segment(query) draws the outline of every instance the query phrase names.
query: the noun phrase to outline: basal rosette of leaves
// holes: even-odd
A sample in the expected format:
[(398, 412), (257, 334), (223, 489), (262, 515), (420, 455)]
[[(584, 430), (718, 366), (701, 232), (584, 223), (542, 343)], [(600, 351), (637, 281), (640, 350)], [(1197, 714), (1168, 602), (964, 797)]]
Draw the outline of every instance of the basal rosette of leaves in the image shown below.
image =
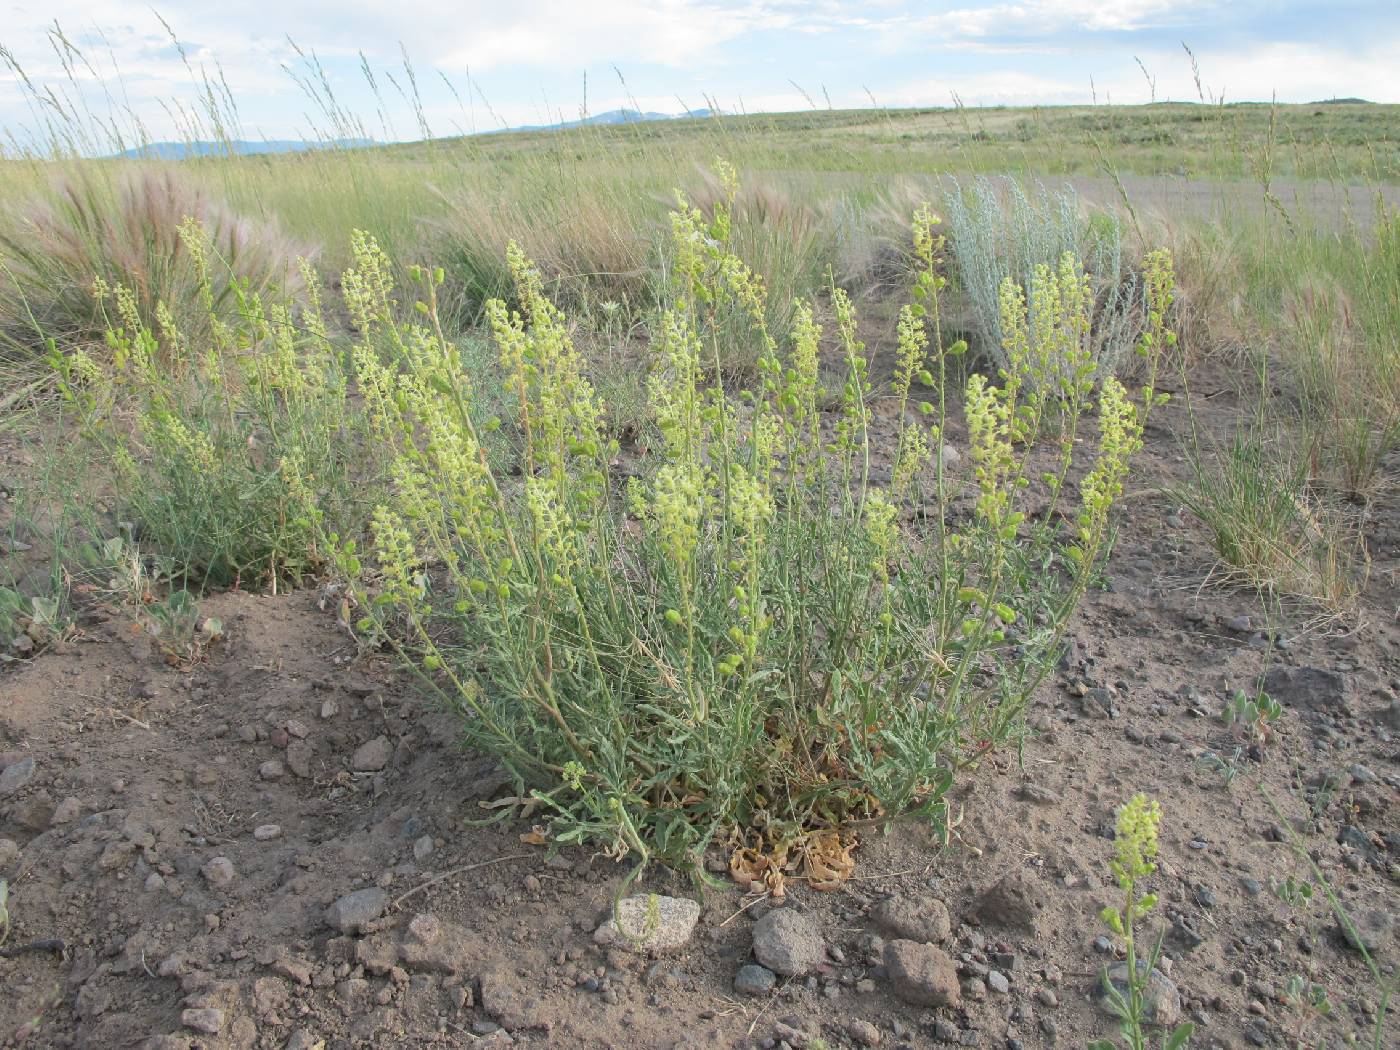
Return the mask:
[[(1111, 542), (1110, 511), (1139, 441), (1150, 388), (1136, 400), (1111, 378), (1098, 391), (1098, 442), (1076, 442), (1069, 424), (1032, 469), (1032, 448), (1049, 412), (1077, 420), (1094, 395), (1090, 381), (1070, 367), (1059, 393), (1014, 371), (970, 379), (964, 395), (971, 470), (955, 478), (936, 455), (950, 409), (946, 361), (965, 346), (945, 346), (938, 313), (944, 243), (927, 208), (916, 215), (912, 302), (899, 313), (893, 397), (898, 427), (887, 484), (871, 481), (873, 388), (851, 301), (834, 288), (827, 332), (813, 304), (799, 301), (788, 346), (767, 336), (765, 284), (730, 251), (734, 173), (719, 166), (727, 195), (705, 215), (679, 196), (671, 218), (667, 305), (651, 329), (649, 399), (656, 434), (649, 466), (623, 483), (586, 364), (530, 262), (512, 246), (509, 258), (520, 312), (494, 301), (486, 311), (515, 413), (507, 422), (520, 441), (518, 471), (492, 471), (473, 412), (473, 384), (435, 318), (440, 274), (417, 273), (421, 324), (402, 326), (383, 252), (363, 237), (344, 285), (362, 343), (354, 353), (366, 410), (396, 454), (394, 498), (375, 512), (370, 555), (341, 546), (342, 566), (362, 581), (363, 630), (394, 643), (423, 680), (461, 712), (466, 743), (495, 755), (521, 780), (545, 836), (693, 869), (711, 844), (728, 851), (734, 876), (780, 887), (794, 875), (830, 888), (849, 873), (858, 832), (915, 814), (946, 832), (954, 822), (947, 793), (959, 771), (1021, 735), (1027, 698), (1053, 664), (1066, 622)], [(764, 350), (753, 389), (724, 390), (724, 338), (736, 310), (747, 315)], [(846, 365), (838, 409), (823, 412), (817, 358), (834, 347)], [(1023, 507), (1030, 491), (1073, 505), (1030, 521)], [(1024, 368), (1046, 368), (1023, 317)], [(1093, 454), (1076, 492), (1066, 480), (1087, 443)], [(401, 349), (397, 367), (374, 350), (388, 340)], [(1087, 332), (1075, 317), (1056, 330)]]

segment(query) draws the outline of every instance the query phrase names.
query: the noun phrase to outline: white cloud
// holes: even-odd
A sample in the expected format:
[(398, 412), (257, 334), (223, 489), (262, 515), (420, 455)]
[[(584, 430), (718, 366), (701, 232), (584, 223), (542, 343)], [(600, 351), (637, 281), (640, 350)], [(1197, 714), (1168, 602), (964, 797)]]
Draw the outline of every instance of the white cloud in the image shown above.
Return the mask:
[[(445, 132), (465, 119), (436, 77), (441, 69), (476, 110), (477, 127), (494, 126), (476, 92), (485, 92), (502, 120), (515, 124), (574, 114), (582, 100), (582, 73), (590, 71), (589, 108), (597, 112), (632, 93), (667, 100), (651, 108), (679, 110), (678, 95), (695, 107), (708, 95), (751, 110), (806, 108), (794, 80), (819, 97), (827, 84), (837, 105), (865, 105), (865, 87), (887, 104), (948, 104), (953, 90), (968, 104), (1088, 102), (1092, 75), (1101, 100), (1143, 101), (1148, 84), (1132, 61), (1139, 54), (1158, 81), (1158, 97), (1194, 98), (1189, 66), (1174, 42), (1178, 26), (1188, 39), (1210, 39), (1209, 27), (1230, 23), (1232, 45), (1198, 50), (1204, 77), (1229, 98), (1305, 99), (1340, 93), (1400, 102), (1400, 67), (1389, 59), (1400, 42), (1400, 22), (1381, 0), (1371, 10), (1354, 5), (1328, 23), (1363, 41), (1350, 47), (1308, 33), (1293, 3), (1291, 30), (1263, 2), (1212, 0), (961, 0), (932, 4), (917, 0), (555, 0), (245, 0), (237, 4), (190, 4), (167, 13), (196, 73), (192, 79), (147, 0), (63, 0), (63, 28), (83, 46), (101, 81), (78, 63), (72, 77), (99, 111), (130, 104), (156, 135), (167, 133), (162, 103), (192, 104), (201, 72), (223, 71), (251, 134), (304, 134), (311, 102), (287, 78), (282, 65), (299, 66), (288, 36), (328, 63), (335, 91), (362, 101), (368, 96), (355, 71), (362, 48), (404, 133), (417, 124), (382, 74), (391, 68), (402, 83), (400, 45), (413, 60), (433, 125)], [(46, 38), (56, 10), (51, 0), (0, 0), (0, 43), (11, 49), (36, 81), (75, 91)], [(0, 67), (0, 129), (34, 120), (13, 77)], [(611, 64), (627, 75), (626, 91), (606, 69)], [(1232, 44), (1251, 33), (1259, 38), (1252, 46)]]
[[(1340, 96), (1357, 96), (1379, 101), (1400, 101), (1400, 66), (1394, 59), (1400, 41), (1381, 39), (1363, 51), (1296, 43), (1265, 44), (1244, 52), (1206, 49), (1197, 53), (1204, 81), (1218, 97), (1222, 92), (1226, 101), (1266, 100), (1275, 93), (1280, 102), (1302, 102)], [(1142, 61), (1155, 76), (1159, 62), (1163, 71), (1157, 87), (1158, 98), (1196, 99), (1196, 89), (1178, 54), (1145, 54)], [(1146, 82), (1138, 81), (1137, 95), (1146, 94)]]
[(1074, 104), (1087, 102), (1090, 91), (1087, 79), (1081, 84), (1053, 77), (1039, 76), (1012, 70), (967, 75), (960, 74), (943, 78), (935, 77), (906, 83), (889, 92), (877, 95), (877, 102), (893, 107), (946, 106), (953, 104), (954, 96), (965, 105), (1012, 105), (1032, 103), (1051, 104)]

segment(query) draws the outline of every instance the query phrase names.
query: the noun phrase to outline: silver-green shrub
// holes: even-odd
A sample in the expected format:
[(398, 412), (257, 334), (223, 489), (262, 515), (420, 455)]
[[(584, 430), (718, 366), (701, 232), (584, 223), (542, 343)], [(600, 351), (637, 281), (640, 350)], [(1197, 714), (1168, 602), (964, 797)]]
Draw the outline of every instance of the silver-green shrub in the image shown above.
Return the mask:
[[(1125, 258), (1121, 221), (1109, 214), (1087, 218), (1072, 187), (1050, 190), (1038, 182), (1029, 190), (1015, 179), (979, 177), (966, 186), (954, 180), (944, 206), (957, 274), (973, 315), (973, 322), (982, 352), (1001, 369), (1009, 366), (1000, 307), (1000, 289), (1007, 279), (1030, 290), (1038, 267), (1055, 270), (1066, 254), (1082, 261), (1094, 301), (1088, 344), (1097, 377), (1116, 374), (1131, 357), (1143, 317), (1143, 289), (1140, 277)], [(1038, 304), (1032, 293), (1028, 306), (1033, 316), (1041, 310), (1054, 310), (1053, 303)]]

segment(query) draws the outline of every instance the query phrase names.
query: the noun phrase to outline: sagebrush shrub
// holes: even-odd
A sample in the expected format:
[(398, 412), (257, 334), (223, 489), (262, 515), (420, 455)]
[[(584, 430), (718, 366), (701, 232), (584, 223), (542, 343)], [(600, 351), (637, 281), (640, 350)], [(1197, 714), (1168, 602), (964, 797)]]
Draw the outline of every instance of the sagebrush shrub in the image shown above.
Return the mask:
[[(1121, 223), (1110, 214), (1086, 221), (1072, 188), (1052, 192), (1039, 184), (1031, 194), (1015, 179), (994, 180), (983, 177), (964, 188), (955, 181), (946, 205), (960, 285), (969, 302), (983, 351), (1001, 368), (1007, 365), (1000, 298), (1005, 281), (1027, 288), (1032, 310), (1039, 311), (1035, 286), (1042, 267), (1055, 274), (1066, 257), (1074, 259), (1087, 299), (1085, 340), (1096, 375), (1115, 375), (1129, 360), (1142, 318), (1144, 290), (1140, 279), (1124, 257)], [(1047, 302), (1045, 313), (1053, 317), (1056, 306)]]
[[(1066, 621), (1110, 541), (1109, 511), (1140, 438), (1143, 411), (1111, 377), (1101, 385), (1098, 452), (1082, 481), (1071, 528), (1024, 516), (1025, 490), (1034, 484), (1064, 493), (1072, 454), (1048, 455), (1045, 481), (1031, 467), (1044, 400), (1017, 370), (999, 384), (974, 375), (965, 392), (972, 476), (955, 480), (929, 450), (944, 436), (946, 360), (938, 312), (943, 242), (927, 209), (915, 221), (915, 301), (900, 312), (894, 396), (900, 407), (888, 486), (871, 482), (871, 385), (850, 299), (833, 290), (834, 333), (825, 334), (810, 303), (799, 302), (785, 353), (766, 329), (765, 282), (733, 254), (731, 195), (708, 218), (682, 200), (672, 214), (670, 304), (651, 336), (649, 402), (663, 441), (655, 462), (623, 486), (615, 471), (616, 446), (601, 435), (602, 408), (562, 312), (546, 297), (541, 276), (517, 247), (508, 252), (519, 310), (494, 301), (487, 310), (523, 445), (517, 471), (491, 470), (472, 411), (473, 387), (436, 320), (438, 275), (422, 277), (424, 324), (400, 326), (383, 255), (365, 241), (344, 283), (362, 342), (355, 352), (368, 411), (397, 453), (395, 497), (374, 513), (372, 558), (342, 547), (344, 569), (361, 577), (368, 603), (361, 628), (393, 641), (419, 673), (461, 711), (467, 742), (496, 755), (530, 788), (556, 842), (586, 841), (612, 852), (691, 867), (711, 842), (730, 850), (734, 874), (778, 886), (795, 871), (829, 887), (850, 871), (854, 829), (917, 812), (948, 828), (947, 792), (957, 772), (1018, 733), (1028, 695), (1053, 663)], [(728, 318), (743, 311), (763, 348), (754, 387), (735, 392), (723, 385)], [(847, 369), (838, 412), (819, 412), (818, 357), (831, 337)], [(386, 365), (372, 350), (384, 338), (407, 347), (399, 368)]]

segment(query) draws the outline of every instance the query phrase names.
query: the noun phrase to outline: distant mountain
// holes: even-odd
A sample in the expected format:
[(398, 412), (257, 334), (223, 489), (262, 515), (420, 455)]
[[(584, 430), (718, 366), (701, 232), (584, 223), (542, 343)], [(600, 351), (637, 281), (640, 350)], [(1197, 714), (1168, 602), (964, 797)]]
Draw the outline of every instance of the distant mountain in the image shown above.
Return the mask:
[(237, 155), (280, 154), (326, 149), (344, 149), (361, 148), (376, 145), (372, 139), (344, 139), (331, 142), (303, 140), (292, 140), (160, 142), (150, 143), (123, 151), (115, 156), (126, 158), (180, 160), (196, 157)]
[(1337, 97), (1333, 98), (1319, 100), (1309, 103), (1309, 105), (1328, 105), (1349, 104), (1347, 105), (1360, 104), (1368, 105), (1373, 104), (1370, 100), (1357, 97)]
[[(126, 158), (181, 160), (196, 157), (292, 153), (326, 149), (354, 149), (379, 145), (372, 139), (343, 139), (330, 142), (314, 140), (239, 140), (232, 141), (155, 142), (123, 151), (115, 156)], [(483, 134), (552, 131), (599, 125), (622, 125), (645, 122), (708, 117), (715, 113), (709, 107), (678, 114), (670, 114), (630, 109), (615, 109), (580, 119), (548, 124), (525, 125), (505, 128)]]
[(599, 125), (620, 125), (644, 122), (707, 117), (713, 114), (708, 107), (680, 114), (670, 114), (629, 109), (617, 109), (589, 116), (581, 119), (541, 125), (525, 125), (506, 128), (501, 132), (548, 131)]

